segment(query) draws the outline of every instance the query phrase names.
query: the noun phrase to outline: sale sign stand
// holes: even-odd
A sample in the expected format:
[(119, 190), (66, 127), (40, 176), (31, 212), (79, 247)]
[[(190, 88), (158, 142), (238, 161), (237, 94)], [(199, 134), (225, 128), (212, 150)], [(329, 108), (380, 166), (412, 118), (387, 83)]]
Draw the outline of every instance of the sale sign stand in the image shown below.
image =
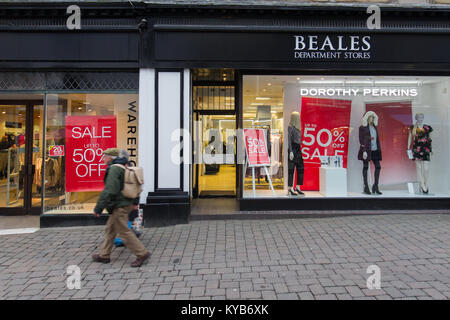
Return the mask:
[(267, 147), (266, 134), (264, 129), (245, 129), (243, 131), (246, 150), (246, 161), (245, 172), (248, 166), (252, 168), (252, 179), (253, 195), (256, 196), (255, 177), (255, 167), (263, 167), (265, 171), (269, 184), (271, 191), (275, 196), (275, 193), (269, 172), (267, 168), (270, 166), (270, 160)]

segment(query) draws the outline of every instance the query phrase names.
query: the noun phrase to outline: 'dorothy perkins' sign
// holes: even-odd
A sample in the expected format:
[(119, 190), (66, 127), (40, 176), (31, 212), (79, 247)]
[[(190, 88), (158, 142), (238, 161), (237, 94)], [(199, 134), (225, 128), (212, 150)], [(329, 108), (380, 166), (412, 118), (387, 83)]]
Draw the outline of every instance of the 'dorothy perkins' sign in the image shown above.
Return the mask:
[(316, 60), (314, 59), (337, 60), (371, 60), (371, 36), (351, 35), (294, 35), (294, 58), (299, 59)]

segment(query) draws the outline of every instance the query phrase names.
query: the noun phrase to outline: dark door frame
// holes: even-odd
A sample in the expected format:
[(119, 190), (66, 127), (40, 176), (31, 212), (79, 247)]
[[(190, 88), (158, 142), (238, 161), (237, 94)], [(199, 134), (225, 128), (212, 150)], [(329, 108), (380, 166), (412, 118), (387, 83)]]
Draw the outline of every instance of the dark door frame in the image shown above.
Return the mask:
[[(238, 128), (238, 121), (237, 112), (236, 108), (233, 110), (194, 110), (192, 118), (194, 122), (199, 120), (199, 116), (204, 115), (234, 115), (236, 122), (236, 131)], [(194, 182), (192, 187), (193, 193), (193, 198), (200, 198), (199, 187), (199, 164), (195, 163), (194, 152), (192, 152), (192, 163), (195, 167), (194, 173), (195, 177), (192, 181)], [(236, 190), (234, 195), (229, 195), (207, 196), (208, 197), (218, 197), (237, 198), (238, 194), (239, 194), (237, 181), (236, 180), (235, 190)], [(236, 143), (235, 149), (236, 151), (235, 158), (236, 174), (236, 178), (238, 175), (237, 152), (237, 140)], [(195, 146), (193, 134), (192, 136), (192, 145)], [(194, 126), (191, 127), (195, 130)]]
[[(13, 100), (0, 100), (0, 105), (21, 106), (25, 106), (26, 110), (25, 125), (25, 165), (19, 169), (24, 173), (23, 177), (24, 181), (23, 186), (23, 206), (11, 208), (4, 207), (0, 208), (0, 215), (40, 215), (42, 207), (42, 202), (41, 206), (35, 207), (32, 206), (32, 191), (33, 175), (35, 171), (35, 168), (32, 162), (33, 151), (33, 115), (34, 107), (41, 104), (44, 110), (45, 108), (45, 97), (43, 94), (42, 100), (25, 100), (21, 99)], [(44, 139), (44, 135), (42, 135), (41, 139)], [(43, 132), (45, 128), (42, 128)]]

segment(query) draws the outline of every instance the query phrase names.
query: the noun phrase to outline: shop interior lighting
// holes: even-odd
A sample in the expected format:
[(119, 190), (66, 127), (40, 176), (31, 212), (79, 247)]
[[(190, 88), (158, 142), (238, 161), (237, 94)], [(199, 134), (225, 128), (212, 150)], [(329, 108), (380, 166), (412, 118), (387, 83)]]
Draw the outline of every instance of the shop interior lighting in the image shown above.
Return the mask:
[(417, 85), (422, 84), (422, 81), (412, 80), (375, 80), (375, 84), (413, 84)]
[(332, 80), (323, 80), (325, 81), (319, 80), (302, 80), (298, 82), (301, 84), (344, 84), (344, 81)]

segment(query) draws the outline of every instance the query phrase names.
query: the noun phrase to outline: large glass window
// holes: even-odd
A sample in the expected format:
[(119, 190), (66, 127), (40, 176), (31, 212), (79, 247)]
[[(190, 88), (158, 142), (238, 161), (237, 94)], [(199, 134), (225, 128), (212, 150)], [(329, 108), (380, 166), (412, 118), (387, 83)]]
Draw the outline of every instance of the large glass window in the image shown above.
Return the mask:
[[(37, 172), (36, 175), (41, 175), (36, 178), (38, 191), (43, 192), (44, 202), (44, 214), (67, 214), (92, 212), (99, 195), (103, 188), (103, 178), (106, 168), (102, 161), (102, 151), (108, 148), (115, 147), (127, 150), (130, 156), (130, 160), (134, 165), (138, 165), (138, 94), (93, 94), (78, 93), (74, 94), (46, 94), (46, 110), (45, 159), (38, 159), (45, 162), (42, 172)], [(44, 180), (39, 178), (44, 174)]]
[(44, 121), (43, 95), (39, 94), (0, 94), (0, 134), (1, 138), (0, 145), (0, 208), (14, 208), (22, 210), (21, 212), (26, 212), (33, 207), (41, 207), (41, 196), (37, 189), (37, 182), (35, 178), (35, 173), (39, 168), (38, 158), (42, 158), (43, 138), (43, 119)]
[[(243, 134), (254, 137), (264, 134), (266, 147), (252, 150), (252, 154), (246, 157), (244, 176), (244, 197), (446, 197), (450, 196), (449, 147), (450, 139), (449, 135), (450, 77), (342, 76), (307, 76), (249, 75), (243, 77), (243, 128), (251, 130)], [(255, 162), (255, 154), (262, 158), (268, 155), (268, 162), (263, 166)]]

